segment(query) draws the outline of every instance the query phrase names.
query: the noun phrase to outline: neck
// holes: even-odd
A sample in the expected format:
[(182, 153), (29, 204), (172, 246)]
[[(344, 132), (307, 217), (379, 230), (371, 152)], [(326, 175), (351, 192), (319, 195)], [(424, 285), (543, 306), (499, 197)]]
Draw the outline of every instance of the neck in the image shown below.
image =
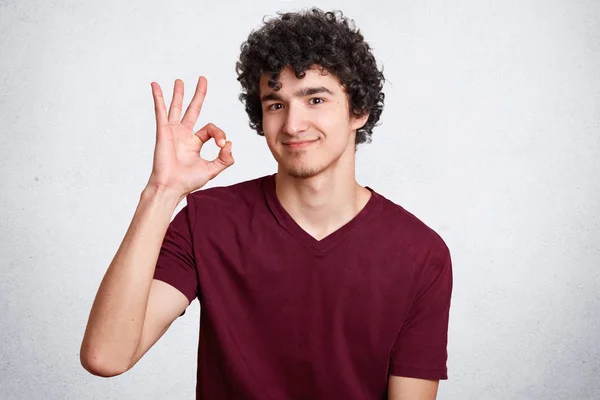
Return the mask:
[(303, 179), (292, 177), (279, 167), (275, 177), (276, 193), (279, 201), (283, 207), (300, 226), (314, 237), (318, 239), (323, 238), (347, 223), (359, 213), (368, 201), (371, 195), (369, 190), (359, 185), (355, 179), (354, 154), (352, 154), (352, 162), (345, 162), (337, 165), (333, 165), (312, 177)]

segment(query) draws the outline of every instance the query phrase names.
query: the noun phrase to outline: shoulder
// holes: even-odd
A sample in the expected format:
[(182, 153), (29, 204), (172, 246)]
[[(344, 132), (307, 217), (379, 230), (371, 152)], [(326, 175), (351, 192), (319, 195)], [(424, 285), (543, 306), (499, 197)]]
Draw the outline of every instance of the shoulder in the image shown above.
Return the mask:
[(422, 295), (434, 282), (438, 281), (440, 285), (444, 284), (445, 292), (451, 292), (452, 266), (450, 251), (443, 238), (432, 228), (418, 217), (401, 206), (382, 196), (382, 211), (379, 215), (380, 222), (387, 238), (391, 240), (401, 256), (397, 259), (402, 270), (409, 273), (413, 280), (413, 289), (416, 297)]
[(191, 193), (186, 196), (188, 213), (191, 225), (195, 226), (199, 224), (212, 227), (211, 229), (217, 229), (224, 223), (237, 223), (247, 217), (259, 203), (264, 194), (262, 185), (266, 176), (259, 177), (229, 185), (223, 186), (216, 186), (199, 190)]
[(424, 258), (434, 258), (439, 262), (445, 262), (449, 255), (449, 250), (447, 245), (441, 235), (421, 219), (400, 205), (378, 193), (377, 194), (380, 198), (381, 207), (377, 219), (384, 232), (401, 247), (411, 253), (413, 259), (424, 261)]
[(225, 186), (216, 186), (199, 190), (190, 194), (186, 197), (188, 204), (193, 203), (197, 205), (202, 205), (221, 206), (225, 207), (236, 206), (246, 201), (256, 201), (257, 197), (262, 195), (262, 190), (261, 185), (266, 176), (259, 177)]

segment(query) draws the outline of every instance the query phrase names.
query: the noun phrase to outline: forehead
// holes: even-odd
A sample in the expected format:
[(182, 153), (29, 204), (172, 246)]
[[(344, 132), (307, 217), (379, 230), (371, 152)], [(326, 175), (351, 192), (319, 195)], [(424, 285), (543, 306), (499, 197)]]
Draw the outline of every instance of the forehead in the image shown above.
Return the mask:
[[(292, 68), (288, 66), (281, 70), (278, 79), (281, 87), (276, 93), (283, 94), (291, 92), (300, 87), (308, 87), (323, 86), (335, 93), (344, 91), (339, 79), (333, 74), (319, 66), (314, 66), (304, 71), (305, 75), (302, 79), (297, 78)], [(259, 96), (263, 94), (276, 91), (267, 85), (270, 78), (270, 74), (265, 74), (260, 78), (259, 91)]]

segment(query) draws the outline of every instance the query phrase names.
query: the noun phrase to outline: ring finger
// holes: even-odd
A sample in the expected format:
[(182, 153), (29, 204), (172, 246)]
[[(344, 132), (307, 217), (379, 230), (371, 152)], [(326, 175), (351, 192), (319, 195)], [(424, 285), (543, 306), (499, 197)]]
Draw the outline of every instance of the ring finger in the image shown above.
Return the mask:
[(173, 124), (178, 123), (181, 117), (182, 108), (184, 91), (184, 85), (182, 80), (176, 78), (175, 82), (172, 101), (169, 110), (168, 118), (169, 124)]

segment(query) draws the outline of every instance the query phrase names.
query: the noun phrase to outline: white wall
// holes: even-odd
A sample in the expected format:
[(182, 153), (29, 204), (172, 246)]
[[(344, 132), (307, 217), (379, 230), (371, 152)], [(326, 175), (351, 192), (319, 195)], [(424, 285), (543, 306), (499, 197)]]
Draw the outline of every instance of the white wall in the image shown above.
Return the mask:
[[(600, 3), (596, 1), (390, 1), (314, 2), (323, 9), (340, 8), (357, 22), (373, 47), (388, 79), (382, 125), (375, 129), (372, 143), (358, 148), (357, 179), (410, 210), (442, 235), (453, 253), (455, 281), (449, 343), (449, 381), (441, 383), (439, 399), (600, 399), (600, 298), (598, 294), (600, 272)], [(199, 125), (211, 121), (223, 128), (234, 142), (235, 165), (206, 186), (225, 185), (274, 172), (276, 165), (263, 140), (248, 128), (234, 68), (241, 43), (266, 14), (313, 5), (298, 1), (225, 2), (207, 1), (88, 1), (0, 1), (0, 165), (1, 169), (0, 222), (2, 229), (0, 272), (0, 399), (192, 399), (194, 394), (199, 306), (197, 301), (132, 371), (110, 380), (91, 376), (79, 366), (79, 347), (96, 289), (128, 226), (151, 169), (154, 140), (154, 118), (150, 82), (159, 81), (169, 99), (175, 77), (185, 80), (187, 105), (198, 75), (207, 75), (210, 89)], [(214, 144), (205, 156), (216, 156)]]

